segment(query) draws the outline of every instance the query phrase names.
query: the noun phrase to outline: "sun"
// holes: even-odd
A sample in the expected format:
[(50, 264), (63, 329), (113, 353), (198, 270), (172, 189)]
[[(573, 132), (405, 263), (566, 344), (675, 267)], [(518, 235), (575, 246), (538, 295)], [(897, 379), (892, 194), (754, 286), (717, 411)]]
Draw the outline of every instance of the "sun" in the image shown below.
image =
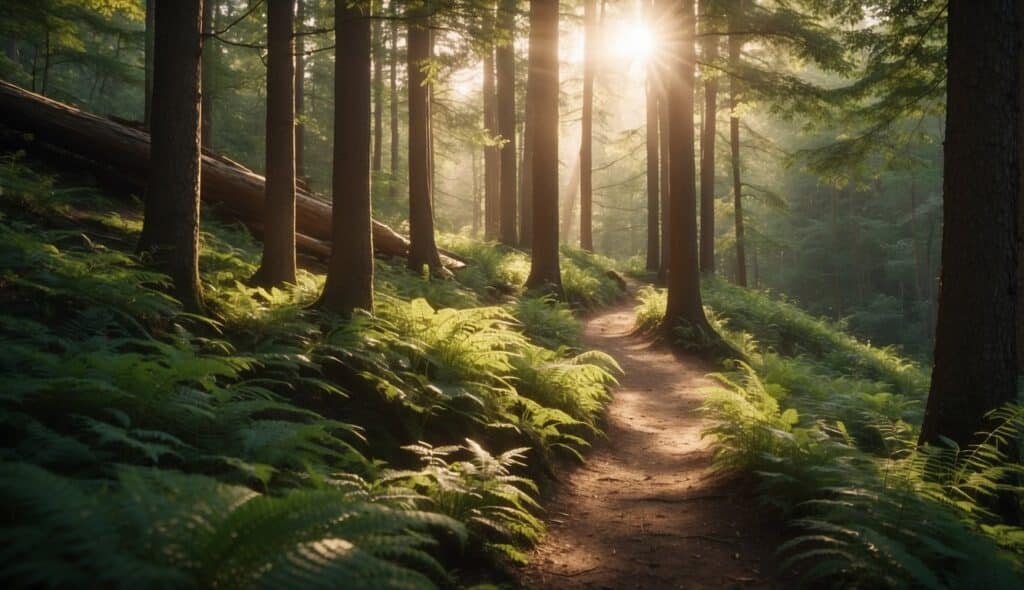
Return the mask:
[(614, 55), (621, 59), (626, 59), (643, 64), (649, 60), (655, 51), (657, 43), (654, 31), (643, 23), (634, 21), (623, 23), (611, 38), (612, 50)]

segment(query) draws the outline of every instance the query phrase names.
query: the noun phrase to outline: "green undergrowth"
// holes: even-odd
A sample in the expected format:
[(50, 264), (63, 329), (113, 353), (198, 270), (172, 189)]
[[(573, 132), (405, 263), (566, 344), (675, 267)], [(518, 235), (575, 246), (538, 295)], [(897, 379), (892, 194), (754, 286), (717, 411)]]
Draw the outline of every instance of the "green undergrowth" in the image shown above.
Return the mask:
[[(523, 559), (523, 551), (543, 534), (535, 489), (559, 457), (577, 457), (598, 432), (598, 420), (619, 367), (607, 355), (580, 350), (578, 321), (566, 305), (495, 290), (502, 280), (517, 285), (522, 271), (519, 256), (468, 243), (459, 246), (470, 263), (454, 281), (415, 276), (397, 262), (381, 261), (377, 272), (377, 309), (345, 323), (311, 309), (324, 278), (302, 271), (295, 287), (267, 290), (244, 286), (258, 263), (259, 249), (246, 230), (204, 220), (201, 271), (212, 318), (188, 315), (163, 291), (168, 279), (145, 268), (132, 253), (139, 229), (138, 204), (106, 199), (93, 188), (66, 188), (10, 157), (0, 162), (0, 429), (6, 444), (0, 448), (0, 579), (9, 587), (427, 588), (459, 586), (459, 570), (466, 564)], [(578, 272), (602, 274), (596, 261)], [(597, 306), (602, 296), (591, 292), (588, 301)]]
[[(924, 369), (893, 351), (862, 343), (826, 320), (812, 317), (787, 301), (717, 281), (706, 281), (702, 287), (707, 311), (714, 327), (744, 358), (726, 362), (725, 371), (713, 376), (718, 385), (708, 391), (704, 409), (713, 421), (706, 434), (716, 441), (716, 465), (759, 475), (761, 498), (786, 514), (794, 532), (791, 540), (779, 548), (780, 569), (796, 571), (801, 585), (866, 588), (1020, 588), (1024, 574), (1024, 529), (1001, 520), (993, 505), (1022, 507), (1024, 470), (1018, 456), (1008, 457), (1005, 450), (1024, 433), (1024, 407), (1013, 405), (993, 414), (993, 431), (984, 444), (961, 450), (954, 446), (918, 448), (916, 443), (929, 381)], [(665, 291), (648, 287), (641, 292), (637, 310), (638, 326), (649, 329), (661, 320), (665, 307)]]

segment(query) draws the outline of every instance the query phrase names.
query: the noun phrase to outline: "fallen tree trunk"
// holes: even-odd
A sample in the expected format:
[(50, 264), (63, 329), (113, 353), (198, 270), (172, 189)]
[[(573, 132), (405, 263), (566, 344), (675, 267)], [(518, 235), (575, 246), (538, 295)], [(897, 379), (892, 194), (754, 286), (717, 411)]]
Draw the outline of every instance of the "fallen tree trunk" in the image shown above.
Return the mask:
[[(87, 113), (76, 108), (41, 96), (0, 80), (0, 126), (31, 136), (20, 143), (28, 150), (63, 150), (116, 171), (119, 179), (140, 188), (144, 187), (148, 177), (150, 150), (150, 139), (148, 133), (119, 122)], [(204, 201), (218, 204), (222, 213), (243, 223), (251, 229), (256, 229), (263, 223), (264, 177), (232, 160), (204, 150), (202, 158), (201, 195)], [(297, 247), (302, 253), (323, 259), (329, 256), (331, 233), (331, 204), (300, 186), (297, 190), (296, 211)], [(409, 240), (384, 224), (373, 221), (374, 248), (377, 254), (405, 257), (408, 251)], [(448, 268), (460, 268), (465, 264), (448, 254), (441, 258)]]

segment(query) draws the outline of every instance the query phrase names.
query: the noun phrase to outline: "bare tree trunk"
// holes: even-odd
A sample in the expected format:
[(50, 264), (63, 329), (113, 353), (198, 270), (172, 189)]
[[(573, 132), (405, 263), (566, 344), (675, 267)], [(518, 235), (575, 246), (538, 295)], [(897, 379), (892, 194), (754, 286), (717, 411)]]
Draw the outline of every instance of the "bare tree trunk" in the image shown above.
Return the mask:
[(560, 239), (562, 243), (571, 243), (571, 238), (575, 217), (576, 202), (580, 192), (581, 178), (581, 158), (577, 157), (572, 167), (570, 177), (564, 188), (564, 197), (562, 198)]
[(685, 39), (671, 69), (679, 74), (669, 77), (668, 86), (670, 169), (670, 228), (671, 266), (668, 278), (668, 298), (665, 317), (662, 323), (662, 331), (668, 338), (675, 338), (675, 330), (680, 327), (706, 334), (711, 332), (701, 301), (697, 244), (696, 179), (694, 144), (694, 81), (696, 60), (694, 43), (695, 21), (694, 0), (680, 0), (679, 29)]
[(530, 0), (529, 86), (535, 100), (532, 174), (533, 178), (533, 198), (534, 231), (530, 274), (526, 284), (528, 288), (562, 293), (559, 255), (558, 198), (559, 65), (558, 60), (559, 30), (559, 0)]
[(407, 51), (409, 130), (408, 148), (410, 225), (410, 246), (408, 265), (412, 271), (421, 272), (427, 266), (432, 272), (441, 268), (440, 257), (436, 246), (434, 230), (431, 168), (431, 142), (430, 123), (431, 117), (430, 92), (424, 67), (431, 57), (430, 15), (424, 9), (413, 10), (408, 20)]
[(670, 238), (672, 229), (670, 225), (671, 219), (670, 179), (669, 168), (670, 162), (669, 141), (668, 106), (667, 93), (663, 82), (659, 94), (659, 116), (660, 168), (661, 176), (660, 180), (661, 204), (661, 263), (659, 269), (659, 281), (666, 283), (669, 271), (671, 257)]
[(482, 203), (482, 198), (479, 174), (479, 156), (476, 149), (473, 149), (471, 153), (472, 177), (472, 194), (473, 204), (471, 226), (471, 236), (476, 240), (479, 236), (481, 223)]
[(500, 151), (500, 188), (499, 201), (500, 215), (499, 230), (501, 242), (509, 246), (516, 246), (517, 181), (516, 174), (516, 158), (515, 57), (513, 42), (515, 31), (515, 20), (516, 0), (504, 0), (499, 10), (499, 27), (508, 40), (498, 46), (495, 51), (497, 126), (503, 141)]
[(305, 140), (304, 107), (305, 100), (304, 93), (306, 61), (304, 36), (305, 24), (305, 0), (295, 0), (296, 26), (295, 49), (295, 80), (294, 84), (295, 100), (295, 157), (296, 177), (306, 181), (304, 138)]
[[(715, 271), (715, 164), (717, 128), (717, 107), (718, 79), (716, 73), (706, 67), (705, 72), (705, 103), (701, 142), (700, 197), (700, 269), (703, 274), (713, 275)], [(705, 58), (708, 63), (714, 63), (718, 57), (718, 37), (710, 34), (705, 41)]]
[[(736, 250), (737, 258), (737, 268), (736, 281), (741, 286), (747, 286), (742, 197), (742, 190), (740, 160), (740, 123), (737, 113), (739, 86), (739, 79), (733, 75), (730, 80), (730, 142), (731, 146), (734, 208)], [(729, 61), (731, 70), (735, 71), (739, 64), (742, 42), (740, 38), (734, 35), (729, 38)], [(738, 10), (743, 10), (743, 0), (737, 0)]]
[(524, 109), (525, 117), (522, 136), (523, 140), (522, 160), (520, 168), (520, 213), (519, 246), (525, 249), (532, 249), (533, 237), (533, 177), (532, 173), (534, 124), (533, 117), (534, 106), (533, 101), (533, 94), (528, 85)]
[[(212, 43), (204, 43), (204, 49), (202, 57), (202, 87), (201, 132), (202, 146), (209, 149), (212, 144), (212, 110), (213, 87), (212, 80), (214, 72), (213, 63), (213, 51), (217, 46)], [(205, 0), (203, 14), (203, 34), (209, 36), (213, 31), (213, 18), (216, 0)]]
[[(500, 153), (497, 147), (488, 143), (484, 148), (485, 172), (485, 240), (497, 240), (500, 236), (501, 213), (500, 206)], [(483, 102), (484, 128), (491, 141), (498, 136), (497, 101), (495, 86), (494, 47), (489, 45), (482, 61), (483, 67)]]
[(646, 270), (653, 272), (658, 271), (660, 263), (659, 200), (659, 163), (658, 152), (659, 144), (658, 121), (658, 102), (654, 67), (648, 66), (646, 93), (646, 174), (647, 192), (647, 231)]
[(390, 46), (390, 102), (389, 106), (390, 112), (390, 180), (389, 187), (392, 201), (396, 200), (398, 194), (400, 147), (398, 109), (398, 92), (397, 75), (399, 66), (398, 59), (398, 27), (397, 22), (394, 18), (396, 13), (394, 0), (389, 3), (392, 19), (390, 25), (391, 41)]
[(146, 194), (144, 220), (138, 250), (149, 255), (156, 266), (171, 277), (174, 294), (190, 312), (202, 312), (204, 306), (198, 270), (200, 179), (201, 54), (203, 42), (201, 33), (203, 0), (158, 0), (156, 5), (154, 50), (152, 143), (150, 176)]
[[(383, 59), (384, 47), (381, 22), (380, 18), (374, 18), (372, 25), (373, 76), (372, 80), (373, 98), (373, 142), (372, 171), (377, 172), (382, 170), (383, 158)], [(379, 7), (372, 16), (379, 17), (382, 11)], [(376, 0), (375, 4), (382, 7), (382, 0)]]
[(592, 167), (593, 95), (595, 71), (596, 31), (596, 0), (584, 0), (584, 40), (583, 99), (581, 120), (580, 171), (580, 248), (593, 252), (592, 217)]
[(263, 254), (261, 265), (251, 282), (263, 286), (276, 286), (287, 283), (296, 283), (296, 240), (295, 205), (296, 199), (294, 105), (294, 81), (293, 4), (279, 0), (268, 4), (267, 29), (268, 48), (267, 55), (266, 146), (266, 192), (264, 213)]
[(336, 49), (335, 73), (334, 164), (332, 179), (333, 208), (332, 221), (332, 252), (320, 305), (326, 309), (348, 317), (356, 308), (372, 311), (374, 270), (371, 207), (370, 135), (371, 55), (371, 27), (364, 3), (352, 4), (347, 0), (335, 0), (338, 45)]
[(941, 444), (944, 436), (964, 448), (978, 441), (978, 433), (994, 425), (985, 417), (991, 411), (1017, 399), (1017, 233), (1020, 172), (1018, 137), (1020, 52), (1017, 23), (1019, 4), (1013, 0), (991, 0), (982, 11), (969, 0), (950, 0), (948, 11), (948, 70), (943, 199), (944, 220), (939, 307), (932, 380), (920, 436), (921, 443)]

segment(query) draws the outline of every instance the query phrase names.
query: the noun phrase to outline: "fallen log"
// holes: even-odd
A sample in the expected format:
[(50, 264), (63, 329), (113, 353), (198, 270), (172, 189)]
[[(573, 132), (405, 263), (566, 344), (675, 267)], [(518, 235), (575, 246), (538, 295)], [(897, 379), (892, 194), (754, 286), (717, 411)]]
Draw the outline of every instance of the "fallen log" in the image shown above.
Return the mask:
[[(100, 117), (20, 88), (0, 80), (0, 126), (33, 136), (21, 143), (29, 151), (57, 148), (116, 171), (120, 181), (126, 181), (138, 188), (144, 187), (148, 176), (150, 149), (150, 139), (148, 133), (121, 122)], [(264, 177), (234, 161), (204, 149), (202, 157), (201, 180), (201, 196), (204, 201), (218, 204), (220, 212), (254, 229), (263, 223)], [(304, 188), (298, 187), (296, 199), (297, 248), (303, 253), (323, 259), (329, 256), (331, 233), (331, 204)], [(373, 220), (374, 249), (378, 255), (407, 257), (409, 240), (388, 226)], [(462, 268), (464, 263), (446, 252), (441, 261), (449, 268)]]

